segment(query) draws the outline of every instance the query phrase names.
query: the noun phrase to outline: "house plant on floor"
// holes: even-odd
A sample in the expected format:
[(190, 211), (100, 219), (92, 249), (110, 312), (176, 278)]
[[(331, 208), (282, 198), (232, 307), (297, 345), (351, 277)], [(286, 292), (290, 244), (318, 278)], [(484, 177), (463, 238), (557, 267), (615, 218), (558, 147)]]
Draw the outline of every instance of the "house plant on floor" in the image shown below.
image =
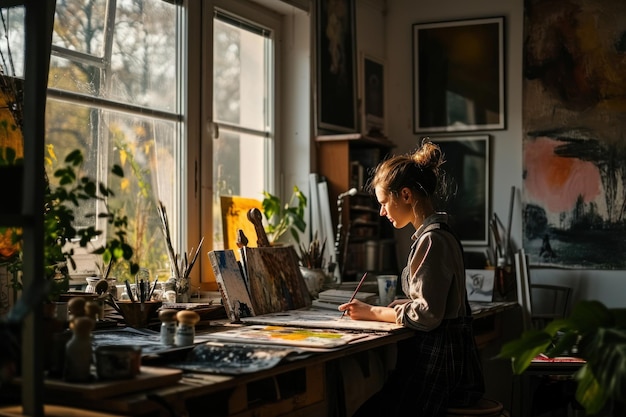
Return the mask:
[(587, 361), (574, 376), (577, 383), (576, 399), (585, 409), (588, 414), (598, 414), (616, 416), (626, 416), (626, 402), (623, 397), (626, 390), (626, 309), (610, 309), (598, 301), (580, 301), (574, 307), (570, 316), (564, 319), (555, 320), (541, 330), (532, 329), (524, 332), (520, 338), (507, 343), (502, 347), (499, 357), (511, 359), (514, 373), (521, 374), (526, 370), (536, 356), (543, 353), (550, 357), (565, 355), (574, 355)]

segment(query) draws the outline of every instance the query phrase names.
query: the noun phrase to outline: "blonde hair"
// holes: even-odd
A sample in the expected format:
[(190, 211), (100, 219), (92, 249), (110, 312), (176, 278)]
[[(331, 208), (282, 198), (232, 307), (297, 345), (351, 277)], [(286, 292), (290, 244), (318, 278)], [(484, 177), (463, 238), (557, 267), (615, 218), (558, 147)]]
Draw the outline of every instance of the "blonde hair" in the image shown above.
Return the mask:
[(444, 188), (445, 182), (441, 178), (446, 174), (440, 168), (445, 161), (444, 156), (439, 146), (426, 137), (422, 139), (420, 146), (412, 153), (393, 156), (381, 162), (375, 169), (367, 186), (369, 192), (373, 194), (377, 186), (387, 193), (398, 196), (401, 189), (407, 187), (414, 192), (430, 198), (441, 197), (445, 192)]

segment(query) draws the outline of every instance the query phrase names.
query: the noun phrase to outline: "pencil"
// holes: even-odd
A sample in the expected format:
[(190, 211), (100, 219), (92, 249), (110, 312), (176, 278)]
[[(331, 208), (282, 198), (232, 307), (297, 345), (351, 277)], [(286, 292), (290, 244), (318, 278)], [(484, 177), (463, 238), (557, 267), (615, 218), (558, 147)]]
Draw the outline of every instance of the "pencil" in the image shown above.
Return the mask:
[[(353, 301), (357, 294), (365, 279), (367, 275), (367, 273), (366, 271), (357, 285), (351, 297), (348, 302), (349, 303)], [(346, 310), (344, 310), (340, 318), (343, 318), (345, 314)]]

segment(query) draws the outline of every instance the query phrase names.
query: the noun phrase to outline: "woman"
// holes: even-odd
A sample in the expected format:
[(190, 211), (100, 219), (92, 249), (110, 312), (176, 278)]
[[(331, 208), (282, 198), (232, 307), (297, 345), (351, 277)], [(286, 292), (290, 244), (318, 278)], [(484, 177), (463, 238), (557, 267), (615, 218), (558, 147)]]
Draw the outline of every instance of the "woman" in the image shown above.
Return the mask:
[(440, 167), (444, 160), (439, 146), (425, 138), (420, 148), (410, 155), (395, 156), (380, 163), (376, 169), (369, 185), (381, 206), (379, 214), (388, 218), (395, 228), (402, 228), (410, 224), (415, 230), (407, 265), (403, 270), (401, 282), (407, 300), (398, 300), (388, 306), (373, 306), (356, 300), (338, 307), (354, 320), (370, 320), (394, 322), (415, 330), (415, 335), (399, 344), (396, 368), (381, 391), (360, 408), (358, 415), (442, 416), (448, 407), (467, 406), (480, 399), (484, 391), (483, 377), (471, 325), (471, 314), (465, 290), (465, 274), (461, 244), (447, 225), (447, 214), (435, 211), (435, 200), (444, 194), (445, 183)]

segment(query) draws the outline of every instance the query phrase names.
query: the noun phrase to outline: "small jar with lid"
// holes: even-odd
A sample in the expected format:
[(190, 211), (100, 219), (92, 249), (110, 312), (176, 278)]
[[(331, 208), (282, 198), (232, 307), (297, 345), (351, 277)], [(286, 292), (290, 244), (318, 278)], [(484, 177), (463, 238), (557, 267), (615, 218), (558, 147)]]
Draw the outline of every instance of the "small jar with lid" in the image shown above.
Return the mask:
[(200, 316), (195, 311), (187, 310), (177, 311), (176, 318), (178, 321), (175, 337), (175, 346), (188, 346), (194, 344), (195, 334), (195, 325), (200, 321)]
[(159, 318), (161, 322), (160, 335), (160, 341), (162, 345), (167, 346), (171, 346), (175, 345), (175, 338), (177, 327), (177, 320), (176, 316), (178, 311), (174, 309), (162, 309), (159, 313)]

